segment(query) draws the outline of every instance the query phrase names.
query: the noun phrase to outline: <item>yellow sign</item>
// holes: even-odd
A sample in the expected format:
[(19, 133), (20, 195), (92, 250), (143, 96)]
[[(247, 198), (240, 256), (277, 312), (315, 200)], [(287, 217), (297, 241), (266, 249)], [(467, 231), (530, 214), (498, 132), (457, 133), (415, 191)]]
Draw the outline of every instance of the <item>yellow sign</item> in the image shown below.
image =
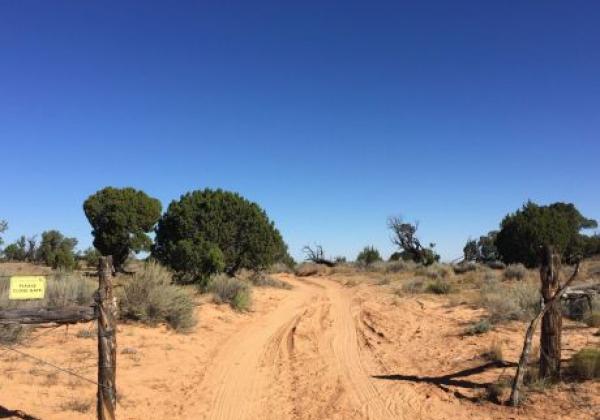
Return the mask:
[(43, 276), (12, 276), (10, 279), (10, 283), (9, 300), (43, 299), (45, 294), (46, 284), (46, 278)]

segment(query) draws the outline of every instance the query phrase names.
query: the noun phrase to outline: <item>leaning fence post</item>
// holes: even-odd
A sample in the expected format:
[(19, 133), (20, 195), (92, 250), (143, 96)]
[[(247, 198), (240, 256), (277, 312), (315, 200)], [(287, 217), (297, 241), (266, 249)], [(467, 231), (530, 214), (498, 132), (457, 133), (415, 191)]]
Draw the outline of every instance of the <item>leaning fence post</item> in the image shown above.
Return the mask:
[(115, 420), (116, 402), (116, 320), (116, 303), (113, 296), (112, 277), (112, 256), (100, 257), (98, 274), (99, 276), (99, 287), (96, 299), (98, 314), (98, 381), (97, 404), (97, 418), (100, 420)]

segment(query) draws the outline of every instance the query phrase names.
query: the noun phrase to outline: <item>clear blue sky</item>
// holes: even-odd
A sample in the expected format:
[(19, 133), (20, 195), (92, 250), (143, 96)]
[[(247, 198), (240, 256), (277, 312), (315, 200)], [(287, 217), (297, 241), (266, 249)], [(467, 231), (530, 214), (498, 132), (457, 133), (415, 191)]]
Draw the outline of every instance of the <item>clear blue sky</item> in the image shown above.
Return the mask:
[(496, 228), (502, 217), (529, 199), (542, 203), (573, 201), (587, 217), (600, 218), (600, 7), (599, 1), (501, 2), (463, 1), (421, 2), (287, 2), (29, 1), (0, 2), (0, 217), (10, 222), (6, 240), (55, 228), (79, 239), (82, 249), (91, 243), (90, 228), (80, 207), (86, 196), (105, 186), (132, 186), (160, 199), (165, 207), (185, 191), (209, 187), (234, 190), (263, 206), (282, 232), (294, 257), (300, 258), (303, 244), (321, 243), (329, 254), (354, 258), (359, 248), (372, 243), (387, 255), (392, 251), (385, 218), (397, 214), (419, 222), (422, 241), (434, 242), (445, 260), (460, 256), (465, 240)]

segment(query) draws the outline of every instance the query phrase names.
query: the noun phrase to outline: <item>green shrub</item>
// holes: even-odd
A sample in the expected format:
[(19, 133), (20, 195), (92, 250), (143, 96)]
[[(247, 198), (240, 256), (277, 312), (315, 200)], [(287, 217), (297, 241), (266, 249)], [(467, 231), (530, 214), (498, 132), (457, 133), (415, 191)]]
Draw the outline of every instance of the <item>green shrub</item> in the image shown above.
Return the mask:
[(152, 242), (147, 233), (152, 231), (161, 214), (161, 204), (159, 200), (150, 197), (142, 191), (131, 188), (117, 188), (107, 187), (88, 197), (83, 204), (85, 215), (93, 228), (94, 246), (104, 255), (112, 255), (115, 268), (121, 270), (130, 253), (150, 250)]
[(518, 263), (516, 264), (509, 264), (506, 268), (504, 272), (504, 278), (508, 280), (514, 279), (519, 281), (524, 280), (527, 276), (528, 272), (526, 268), (523, 264)]
[(426, 292), (436, 294), (447, 294), (452, 291), (452, 287), (450, 283), (446, 281), (440, 279), (436, 279), (427, 283), (425, 290)]
[(4, 325), (0, 325), (0, 344), (7, 345), (12, 345), (20, 343), (28, 334), (29, 328), (22, 325), (16, 324), (8, 324)]
[(213, 293), (215, 301), (218, 303), (227, 303), (234, 309), (240, 311), (245, 311), (249, 309), (251, 305), (251, 290), (250, 285), (246, 282), (233, 277), (229, 277), (225, 275), (218, 275), (211, 280), (208, 287), (209, 292)]
[(120, 316), (124, 319), (131, 319), (152, 325), (162, 322), (166, 323), (175, 330), (182, 331), (188, 330), (196, 324), (196, 320), (194, 311), (195, 307), (193, 300), (184, 288), (172, 284), (172, 277), (169, 270), (152, 261), (145, 264), (142, 269), (124, 284), (119, 301), (120, 305)]
[(374, 263), (382, 260), (379, 251), (375, 247), (371, 246), (367, 246), (359, 253), (356, 259), (357, 263), (364, 266), (369, 266)]
[(36, 252), (36, 259), (55, 269), (59, 268), (71, 270), (76, 267), (76, 262), (74, 249), (77, 244), (77, 239), (65, 237), (63, 234), (56, 230), (50, 230), (42, 233), (42, 238), (39, 246)]
[(467, 328), (466, 334), (469, 335), (479, 335), (487, 332), (491, 330), (492, 329), (492, 325), (488, 319), (483, 319), (473, 324)]
[(589, 379), (600, 378), (600, 349), (596, 348), (585, 348), (576, 353), (573, 357), (570, 364), (573, 372), (578, 378), (585, 379)]
[(81, 258), (84, 260), (87, 267), (96, 268), (98, 267), (99, 261), (99, 260), (101, 256), (100, 252), (95, 248), (93, 247), (89, 247), (82, 253)]
[[(219, 190), (206, 189), (188, 193), (182, 196), (179, 201), (172, 201), (167, 210), (158, 223), (152, 255), (180, 275), (202, 280), (216, 272), (224, 271), (231, 276), (243, 268), (251, 270), (266, 269), (275, 262), (291, 263), (286, 246), (280, 234), (263, 209), (236, 193)], [(205, 265), (202, 258), (208, 251), (212, 254)], [(193, 256), (192, 261), (187, 260), (188, 256)], [(196, 251), (200, 246), (203, 251)]]
[(272, 277), (265, 274), (266, 273), (257, 272), (250, 276), (249, 278), (251, 282), (254, 286), (261, 287), (267, 287), (285, 289), (292, 289), (292, 285), (289, 283)]

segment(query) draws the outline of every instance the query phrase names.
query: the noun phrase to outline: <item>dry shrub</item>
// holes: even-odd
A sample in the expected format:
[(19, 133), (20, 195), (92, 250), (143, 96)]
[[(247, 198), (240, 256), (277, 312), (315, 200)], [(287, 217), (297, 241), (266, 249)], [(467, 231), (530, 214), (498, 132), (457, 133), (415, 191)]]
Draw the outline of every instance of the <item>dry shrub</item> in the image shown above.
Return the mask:
[(263, 273), (258, 272), (249, 277), (249, 279), (254, 286), (261, 287), (267, 287), (283, 289), (288, 289), (286, 290), (292, 289), (292, 285), (290, 283), (274, 278)]
[(233, 277), (229, 277), (223, 274), (215, 277), (211, 280), (208, 286), (208, 291), (214, 294), (215, 303), (227, 303), (234, 309), (240, 311), (245, 311), (249, 309), (251, 305), (251, 289), (249, 283)]
[(426, 280), (420, 277), (416, 277), (412, 279), (411, 279), (404, 283), (402, 287), (402, 291), (409, 294), (415, 294), (422, 293), (424, 288), (425, 281)]
[(478, 267), (477, 263), (471, 262), (464, 262), (453, 266), (452, 268), (455, 274), (460, 275), (458, 274), (463, 274), (468, 272), (475, 271), (479, 268)]
[(131, 319), (153, 325), (161, 322), (165, 322), (174, 329), (180, 331), (188, 330), (196, 324), (196, 320), (194, 310), (195, 306), (192, 297), (183, 287), (172, 284), (172, 275), (167, 269), (155, 262), (148, 262), (138, 272), (123, 285), (119, 301), (120, 305), (120, 316), (125, 319)]
[(533, 318), (539, 309), (540, 301), (540, 295), (539, 288), (532, 283), (528, 282), (521, 282), (511, 285), (504, 284), (496, 280), (488, 279), (481, 288), (480, 292), (478, 305), (486, 309), (489, 314), (489, 318), (492, 323), (502, 322), (512, 320), (527, 320)]
[(267, 271), (269, 274), (284, 273), (291, 274), (293, 273), (293, 269), (288, 265), (281, 262), (278, 262), (271, 265)]
[(571, 368), (575, 376), (581, 379), (589, 379), (600, 378), (600, 348), (585, 348), (576, 353), (571, 360)]
[(501, 362), (503, 359), (503, 353), (502, 344), (498, 340), (494, 339), (485, 351), (482, 353), (482, 357), (487, 360), (494, 362)]
[(17, 344), (24, 340), (28, 336), (30, 329), (25, 326), (17, 324), (8, 324), (6, 325), (0, 325), (0, 344), (7, 345), (12, 345)]
[(483, 334), (491, 330), (492, 329), (492, 325), (488, 319), (483, 319), (471, 325), (467, 328), (466, 333), (468, 335), (478, 335)]
[(447, 294), (451, 292), (452, 288), (451, 284), (447, 281), (438, 278), (428, 282), (425, 287), (425, 291), (429, 293), (438, 294)]
[(319, 275), (327, 273), (327, 268), (325, 265), (306, 262), (297, 266), (294, 273), (298, 276), (308, 276)]
[(519, 264), (509, 264), (506, 268), (504, 272), (504, 278), (508, 280), (512, 279), (522, 281), (527, 277), (528, 271), (526, 267), (522, 264), (518, 263)]
[(590, 327), (600, 327), (600, 311), (594, 311), (590, 313), (584, 318), (584, 322)]

